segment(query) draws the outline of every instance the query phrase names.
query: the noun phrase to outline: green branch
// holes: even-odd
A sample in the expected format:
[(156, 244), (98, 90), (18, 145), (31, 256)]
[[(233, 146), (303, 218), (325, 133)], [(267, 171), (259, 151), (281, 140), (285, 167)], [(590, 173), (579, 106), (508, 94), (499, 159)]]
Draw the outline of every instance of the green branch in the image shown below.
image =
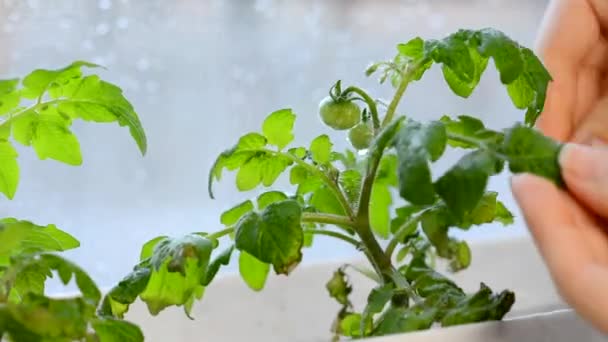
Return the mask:
[(346, 95), (351, 92), (353, 92), (361, 96), (367, 104), (370, 110), (373, 126), (376, 132), (380, 127), (380, 123), (379, 116), (376, 103), (365, 91), (357, 87), (353, 86), (349, 86), (348, 88), (344, 90), (343, 94)]
[(386, 126), (393, 120), (397, 107), (401, 100), (409, 84), (412, 80), (414, 73), (417, 69), (424, 63), (420, 62), (415, 64), (410, 67), (408, 66), (404, 72), (402, 72), (401, 82), (399, 84), (392, 100), (389, 104), (387, 109), (386, 114), (382, 123), (382, 127)]
[(301, 221), (303, 222), (312, 223), (331, 224), (339, 226), (344, 226), (353, 227), (354, 223), (349, 217), (338, 215), (322, 213), (310, 213), (306, 212), (302, 214)]
[(385, 253), (388, 257), (392, 259), (392, 255), (395, 249), (398, 245), (407, 235), (409, 226), (417, 223), (421, 218), (423, 214), (433, 207), (428, 208), (423, 210), (409, 218), (406, 222), (399, 227), (397, 231), (389, 242), (386, 248)]
[(226, 235), (228, 235), (235, 231), (235, 227), (229, 227), (222, 230), (206, 235), (201, 235), (204, 237), (211, 239), (218, 239)]
[(6, 125), (14, 120), (19, 117), (31, 111), (36, 111), (36, 110), (45, 106), (56, 104), (67, 100), (65, 99), (55, 99), (57, 100), (53, 100), (44, 102), (38, 102), (31, 106), (20, 110), (15, 113), (10, 113), (5, 116), (7, 117), (4, 121), (0, 122), (0, 127)]
[(321, 178), (324, 182), (334, 194), (340, 203), (343, 209), (350, 218), (354, 217), (354, 213), (347, 199), (342, 191), (339, 187), (327, 174), (322, 171), (318, 169), (313, 165), (307, 163), (301, 159), (288, 153), (280, 152), (267, 149), (262, 149), (258, 151), (276, 155), (280, 155), (289, 159), (295, 163), (305, 168), (309, 171)]
[(353, 238), (338, 232), (326, 230), (318, 229), (305, 229), (304, 231), (305, 233), (309, 233), (317, 235), (323, 235), (328, 236), (339, 239), (348, 243), (354, 246), (355, 248), (360, 249), (362, 246), (361, 242)]

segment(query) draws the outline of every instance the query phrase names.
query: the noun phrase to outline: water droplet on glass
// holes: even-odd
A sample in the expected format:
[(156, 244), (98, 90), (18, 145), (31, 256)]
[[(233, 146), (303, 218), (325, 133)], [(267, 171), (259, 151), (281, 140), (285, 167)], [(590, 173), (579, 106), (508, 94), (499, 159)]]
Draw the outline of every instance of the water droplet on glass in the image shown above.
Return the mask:
[(97, 35), (105, 35), (110, 31), (110, 27), (105, 23), (101, 23), (97, 25), (95, 31)]
[(98, 3), (98, 8), (102, 10), (107, 10), (111, 8), (112, 7), (112, 3), (111, 0), (99, 0)]
[(146, 71), (150, 66), (150, 62), (145, 58), (140, 58), (137, 62), (136, 64), (136, 68), (140, 71)]
[(129, 19), (126, 17), (121, 17), (117, 19), (116, 23), (116, 27), (119, 29), (127, 29), (129, 25)]

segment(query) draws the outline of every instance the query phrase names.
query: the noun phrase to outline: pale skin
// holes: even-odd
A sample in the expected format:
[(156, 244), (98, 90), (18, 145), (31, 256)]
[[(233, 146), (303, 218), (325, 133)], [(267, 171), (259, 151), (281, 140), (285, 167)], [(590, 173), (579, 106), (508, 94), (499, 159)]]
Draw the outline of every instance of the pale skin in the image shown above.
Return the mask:
[(512, 180), (512, 189), (538, 248), (562, 297), (582, 316), (602, 332), (608, 333), (608, 75), (608, 0), (554, 0), (550, 4), (542, 24), (538, 42), (537, 51), (554, 79), (549, 86), (545, 109), (538, 123), (538, 128), (545, 134), (565, 143), (559, 159), (566, 187), (563, 191), (546, 180), (530, 175), (517, 175)]

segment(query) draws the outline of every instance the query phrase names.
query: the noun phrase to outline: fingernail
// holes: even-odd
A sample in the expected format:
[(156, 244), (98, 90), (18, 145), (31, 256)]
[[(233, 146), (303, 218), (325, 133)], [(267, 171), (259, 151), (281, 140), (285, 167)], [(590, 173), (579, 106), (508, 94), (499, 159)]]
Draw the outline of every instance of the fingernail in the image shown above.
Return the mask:
[[(605, 169), (608, 162), (606, 158), (605, 152), (598, 148), (584, 145), (569, 143), (564, 146), (561, 151), (559, 157), (559, 164), (566, 178), (575, 178), (587, 182), (593, 182), (603, 175), (606, 175)], [(595, 144), (601, 144), (604, 148), (606, 144), (597, 141)]]

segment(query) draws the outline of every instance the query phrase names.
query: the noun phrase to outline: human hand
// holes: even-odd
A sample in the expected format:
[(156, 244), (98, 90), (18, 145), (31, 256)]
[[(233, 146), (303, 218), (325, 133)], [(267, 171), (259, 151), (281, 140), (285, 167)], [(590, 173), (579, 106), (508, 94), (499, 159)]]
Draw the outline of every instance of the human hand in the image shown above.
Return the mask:
[(537, 50), (553, 79), (549, 86), (544, 111), (538, 122), (538, 126), (544, 134), (561, 141), (574, 141), (587, 144), (595, 140), (608, 140), (608, 116), (596, 109), (601, 101), (605, 101), (608, 94), (608, 41), (606, 33), (608, 29), (608, 2), (604, 0), (552, 0), (541, 26)]
[(556, 0), (551, 3), (542, 26), (538, 50), (553, 79), (549, 86), (545, 109), (538, 122), (539, 129), (545, 134), (563, 142), (576, 142), (584, 145), (566, 144), (560, 155), (560, 165), (567, 190), (560, 189), (546, 180), (530, 175), (520, 175), (513, 178), (512, 188), (540, 252), (543, 257), (562, 296), (578, 313), (602, 331), (608, 334), (608, 206), (608, 147), (608, 109), (608, 41), (604, 32), (608, 32), (608, 1), (598, 0)]
[(523, 211), (524, 216), (540, 252), (562, 297), (570, 305), (583, 317), (607, 334), (608, 331), (608, 238), (608, 148), (597, 148), (581, 145), (566, 145), (561, 152), (560, 161), (563, 177), (569, 191), (564, 191), (544, 179), (525, 174), (512, 177), (512, 187), (516, 199)]

